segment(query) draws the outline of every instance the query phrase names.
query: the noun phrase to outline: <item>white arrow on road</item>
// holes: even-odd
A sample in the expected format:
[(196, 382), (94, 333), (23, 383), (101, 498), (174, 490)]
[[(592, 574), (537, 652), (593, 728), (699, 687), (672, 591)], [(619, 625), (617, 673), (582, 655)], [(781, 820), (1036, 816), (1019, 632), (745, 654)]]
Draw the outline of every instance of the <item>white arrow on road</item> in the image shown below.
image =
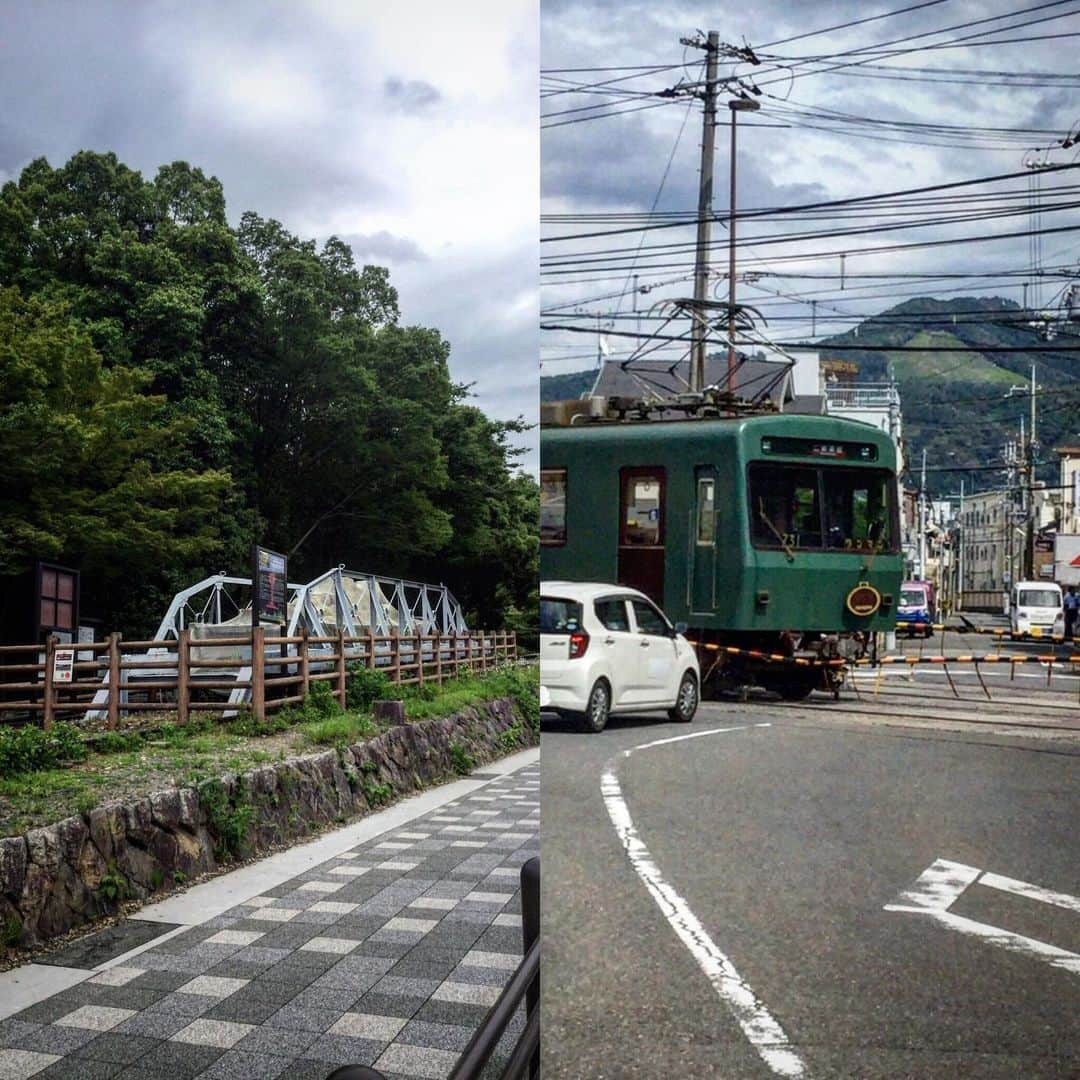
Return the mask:
[(942, 925), (1010, 951), (1026, 955), (1080, 976), (1080, 955), (1047, 943), (953, 913), (949, 909), (969, 886), (978, 884), (1080, 913), (1080, 898), (1042, 888), (1038, 886), (962, 864), (939, 858), (925, 870), (911, 887), (900, 894), (895, 902), (885, 905), (885, 911), (903, 912), (927, 916)]

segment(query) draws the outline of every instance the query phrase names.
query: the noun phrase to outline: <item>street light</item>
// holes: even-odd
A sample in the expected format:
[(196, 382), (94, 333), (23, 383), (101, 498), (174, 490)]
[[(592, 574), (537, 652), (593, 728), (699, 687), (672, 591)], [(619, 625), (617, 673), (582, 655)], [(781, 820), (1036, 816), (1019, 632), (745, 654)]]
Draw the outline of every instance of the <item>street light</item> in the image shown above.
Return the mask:
[(743, 111), (756, 111), (761, 108), (759, 102), (750, 98), (737, 98), (728, 101), (731, 118), (730, 181), (729, 212), (729, 292), (727, 381), (726, 386), (728, 395), (734, 397), (734, 382), (736, 365), (735, 354), (735, 334), (736, 328), (735, 305), (736, 175), (736, 147), (737, 113)]

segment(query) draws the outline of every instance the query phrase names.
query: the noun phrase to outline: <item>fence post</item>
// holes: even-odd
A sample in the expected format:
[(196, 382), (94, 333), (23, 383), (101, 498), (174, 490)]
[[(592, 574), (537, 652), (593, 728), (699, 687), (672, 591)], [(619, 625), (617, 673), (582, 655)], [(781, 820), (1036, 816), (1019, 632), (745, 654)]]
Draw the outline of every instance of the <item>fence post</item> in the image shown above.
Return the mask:
[(366, 648), (366, 665), (368, 669), (374, 669), (376, 665), (375, 660), (375, 636), (373, 630), (369, 627), (367, 631)]
[(57, 638), (53, 635), (48, 635), (45, 644), (45, 661), (43, 687), (43, 696), (42, 723), (43, 729), (48, 730), (53, 726), (54, 712), (53, 689), (53, 673)]
[(265, 701), (265, 629), (261, 626), (254, 626), (251, 633), (251, 692), (252, 712), (257, 722), (263, 722), (266, 716)]
[(440, 632), (436, 630), (434, 636), (435, 673), (437, 684), (441, 687), (443, 682), (442, 673), (441, 648), (441, 636)]
[(306, 626), (301, 628), (300, 657), (300, 669), (302, 694), (304, 698), (308, 697), (310, 682), (309, 657), (309, 630)]
[(510, 657), (515, 663), (518, 659), (516, 637), (516, 631), (510, 631), (511, 639), (511, 646)]
[(109, 634), (108, 645), (108, 678), (109, 682), (107, 712), (107, 722), (109, 730), (116, 730), (119, 722), (120, 688), (120, 648), (121, 634), (114, 632)]
[(344, 629), (339, 627), (337, 631), (337, 668), (338, 698), (343, 711), (347, 708), (346, 693), (346, 646)]
[(400, 664), (400, 637), (396, 629), (392, 628), (391, 636), (392, 664), (393, 678), (394, 682), (400, 684), (401, 679)]
[[(521, 884), (523, 955), (527, 955), (534, 942), (539, 938), (541, 930), (540, 909), (540, 858), (535, 856), (525, 862), (522, 867), (520, 876)], [(540, 980), (538, 974), (529, 987), (526, 994), (526, 1016), (530, 1017), (539, 1006), (540, 990)], [(530, 1080), (535, 1080), (540, 1074), (540, 1055), (538, 1046), (530, 1061), (529, 1074)]]
[(421, 631), (418, 629), (415, 635), (416, 649), (417, 673), (417, 682), (418, 686), (422, 687), (424, 682), (423, 663), (423, 637)]
[(177, 645), (177, 724), (187, 724), (189, 717), (190, 689), (189, 673), (190, 661), (190, 631), (187, 627), (179, 631)]

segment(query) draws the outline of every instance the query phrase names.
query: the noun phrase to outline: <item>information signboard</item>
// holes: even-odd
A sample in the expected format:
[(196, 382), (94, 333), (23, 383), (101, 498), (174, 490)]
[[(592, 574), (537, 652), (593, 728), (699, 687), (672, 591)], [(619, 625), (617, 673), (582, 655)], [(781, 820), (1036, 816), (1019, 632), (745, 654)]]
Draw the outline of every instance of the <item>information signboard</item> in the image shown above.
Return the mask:
[(277, 623), (287, 622), (287, 559), (285, 555), (257, 546), (253, 547), (253, 625), (258, 626), (263, 619)]
[(53, 664), (53, 683), (71, 683), (73, 679), (73, 673), (75, 658), (75, 650), (57, 648), (54, 653)]

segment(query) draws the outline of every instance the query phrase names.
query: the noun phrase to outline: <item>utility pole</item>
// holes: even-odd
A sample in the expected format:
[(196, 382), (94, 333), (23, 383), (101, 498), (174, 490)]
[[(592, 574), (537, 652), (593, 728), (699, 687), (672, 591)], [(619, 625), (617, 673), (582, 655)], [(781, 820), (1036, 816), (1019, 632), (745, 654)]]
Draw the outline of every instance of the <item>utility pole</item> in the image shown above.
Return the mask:
[(959, 522), (957, 552), (957, 568), (956, 611), (961, 611), (963, 607), (963, 594), (965, 586), (964, 571), (965, 567), (964, 552), (967, 535), (967, 531), (964, 516), (964, 508), (965, 490), (964, 481), (962, 478), (960, 482), (959, 507), (958, 518)]
[(1035, 458), (1037, 446), (1037, 430), (1036, 397), (1038, 389), (1036, 382), (1036, 365), (1032, 363), (1030, 384), (1011, 386), (1006, 398), (1018, 393), (1027, 393), (1029, 397), (1030, 421), (1025, 435), (1024, 417), (1021, 417), (1021, 451), (1023, 455), (1022, 505), (1025, 526), (1024, 543), (1021, 564), (1025, 580), (1032, 580), (1035, 575), (1036, 510), (1034, 494), (1035, 486)]
[(927, 581), (927, 448), (922, 446), (922, 474), (919, 480), (919, 581)]
[(1036, 367), (1033, 362), (1031, 369), (1030, 394), (1030, 419), (1029, 436), (1026, 451), (1026, 471), (1028, 506), (1026, 529), (1025, 558), (1025, 573), (1028, 580), (1035, 580), (1035, 564), (1036, 510), (1034, 495), (1035, 473), (1035, 455), (1037, 442), (1036, 433)]
[(729, 397), (733, 397), (735, 388), (736, 356), (735, 344), (736, 324), (735, 304), (736, 296), (735, 261), (736, 219), (736, 147), (737, 115), (739, 111), (757, 110), (760, 106), (755, 100), (743, 97), (733, 99), (728, 102), (731, 128), (729, 214), (728, 327), (728, 345), (726, 391)]
[(717, 31), (709, 31), (704, 46), (706, 53), (706, 80), (703, 98), (704, 104), (700, 170), (694, 289), (694, 306), (690, 374), (690, 391), (701, 393), (705, 384), (705, 305), (708, 281), (708, 252), (711, 230), (714, 150), (716, 121), (717, 71), (719, 48), (719, 35)]

